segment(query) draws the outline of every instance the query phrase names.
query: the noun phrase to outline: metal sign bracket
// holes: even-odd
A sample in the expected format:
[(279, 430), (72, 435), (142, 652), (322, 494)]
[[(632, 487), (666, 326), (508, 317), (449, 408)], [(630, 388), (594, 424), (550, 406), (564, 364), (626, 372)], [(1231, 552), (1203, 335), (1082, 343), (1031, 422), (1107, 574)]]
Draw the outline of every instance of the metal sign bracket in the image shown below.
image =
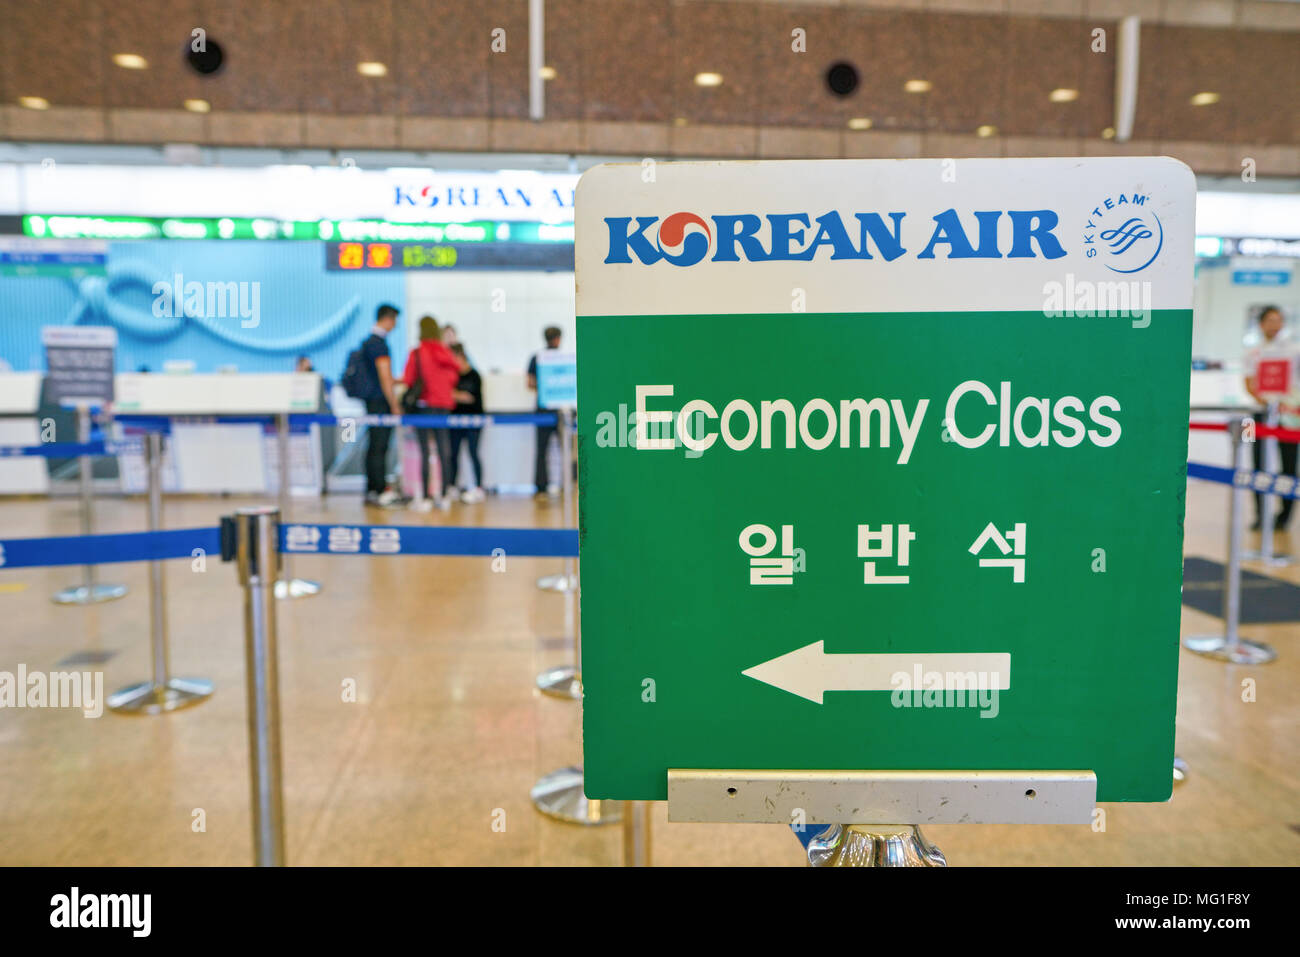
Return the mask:
[(668, 776), (668, 821), (689, 822), (848, 824), (947, 824), (952, 823), (1089, 824), (1096, 803), (1097, 781), (1094, 772), (1082, 770), (947, 771), (929, 770), (883, 771), (730, 770), (669, 769)]

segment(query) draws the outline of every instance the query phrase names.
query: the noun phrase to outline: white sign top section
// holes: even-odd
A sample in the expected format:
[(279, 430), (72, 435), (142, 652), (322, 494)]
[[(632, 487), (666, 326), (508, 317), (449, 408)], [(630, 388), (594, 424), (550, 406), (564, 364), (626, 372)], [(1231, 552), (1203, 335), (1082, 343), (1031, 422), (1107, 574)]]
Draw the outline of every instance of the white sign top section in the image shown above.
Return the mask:
[(1119, 282), (1147, 309), (1191, 309), (1194, 265), (1195, 179), (1189, 167), (1169, 157), (1138, 158), (849, 160), (612, 164), (591, 168), (579, 181), (575, 203), (577, 310), (578, 315), (652, 315), (926, 311), (1043, 310), (1092, 301), (1115, 302)]

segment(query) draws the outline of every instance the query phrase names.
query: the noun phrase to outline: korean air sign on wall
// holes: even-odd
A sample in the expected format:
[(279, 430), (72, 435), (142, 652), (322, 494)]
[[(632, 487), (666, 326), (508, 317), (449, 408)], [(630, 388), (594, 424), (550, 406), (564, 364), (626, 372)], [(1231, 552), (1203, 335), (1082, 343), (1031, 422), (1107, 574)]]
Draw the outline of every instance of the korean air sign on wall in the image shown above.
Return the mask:
[(52, 165), (0, 163), (0, 214), (189, 217), (197, 216), (258, 217), (288, 221), (367, 219), (404, 222), (472, 222), (481, 220), (571, 224), (577, 174), (523, 170), (459, 171), (412, 168), (362, 169), (346, 159), (338, 166), (279, 165), (262, 167), (120, 166), (61, 163)]

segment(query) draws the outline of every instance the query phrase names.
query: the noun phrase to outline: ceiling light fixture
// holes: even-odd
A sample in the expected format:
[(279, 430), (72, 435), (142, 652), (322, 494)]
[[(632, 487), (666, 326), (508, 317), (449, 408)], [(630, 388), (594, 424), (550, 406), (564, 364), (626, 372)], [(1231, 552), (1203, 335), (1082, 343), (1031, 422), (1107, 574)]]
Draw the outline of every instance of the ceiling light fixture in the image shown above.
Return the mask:
[(871, 129), (872, 125), (872, 119), (865, 117), (855, 117), (848, 120), (847, 124), (849, 129), (858, 131)]
[(141, 70), (148, 68), (148, 62), (143, 56), (133, 53), (118, 53), (113, 56), (113, 62), (118, 66), (126, 69)]
[(1049, 95), (1049, 101), (1056, 103), (1072, 102), (1078, 99), (1079, 93), (1078, 89), (1066, 88), (1055, 88)]
[(18, 99), (19, 104), (25, 108), (35, 110), (45, 110), (49, 108), (50, 104), (48, 100), (42, 97), (36, 96), (20, 96)]
[(388, 71), (387, 67), (384, 63), (376, 61), (362, 61), (357, 64), (356, 70), (359, 74), (368, 77), (382, 77), (387, 75)]
[(932, 82), (922, 79), (910, 79), (905, 82), (904, 87), (905, 92), (910, 93), (917, 94), (929, 92), (932, 88)]
[(1209, 91), (1195, 93), (1190, 99), (1190, 104), (1194, 106), (1201, 106), (1210, 105), (1219, 102), (1220, 96), (1218, 93)]
[(194, 98), (184, 100), (183, 105), (185, 109), (191, 112), (203, 114), (209, 113), (211, 109), (210, 103), (203, 99)]
[(700, 72), (695, 75), (694, 80), (695, 84), (702, 87), (716, 87), (722, 85), (723, 81), (723, 77), (720, 73), (712, 72)]

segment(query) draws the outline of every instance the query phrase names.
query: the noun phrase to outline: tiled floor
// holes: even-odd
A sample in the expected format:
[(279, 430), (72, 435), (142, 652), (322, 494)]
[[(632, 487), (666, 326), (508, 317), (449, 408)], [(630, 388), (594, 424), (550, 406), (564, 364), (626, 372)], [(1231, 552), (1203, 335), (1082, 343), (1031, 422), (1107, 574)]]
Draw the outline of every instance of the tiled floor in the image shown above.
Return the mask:
[[(557, 560), (508, 559), (505, 571), (493, 572), (487, 559), (299, 557), (294, 571), (325, 583), (322, 595), (279, 606), (287, 857), (292, 864), (486, 864), (613, 865), (622, 860), (620, 827), (581, 828), (544, 818), (531, 807), (528, 791), (541, 774), (580, 760), (578, 704), (542, 696), (532, 688), (536, 672), (567, 661), (563, 597), (536, 589), (535, 578), (561, 568)], [(251, 857), (240, 591), (231, 568), (211, 560), (202, 572), (176, 560), (167, 564), (173, 672), (215, 681), (214, 697), (194, 708), (160, 717), (105, 716), (93, 721), (67, 710), (0, 710), (0, 864), (245, 864)], [(1296, 864), (1300, 858), (1300, 746), (1300, 623), (1245, 628), (1280, 651), (1278, 662), (1258, 668), (1228, 666), (1184, 652), (1180, 660), (1178, 751), (1192, 766), (1189, 779), (1166, 805), (1106, 805), (1106, 828), (959, 825), (925, 829), (954, 864)], [(103, 668), (106, 691), (146, 678), (150, 659), (145, 565), (104, 566), (100, 575), (132, 588), (124, 600), (92, 608), (54, 607), (48, 597), (80, 574), (74, 568), (0, 570), (0, 670), (56, 670), (57, 661), (80, 651), (115, 652)], [(803, 849), (782, 825), (668, 825), (663, 804), (655, 806), (653, 856), (655, 865), (801, 865)], [(440, 515), (395, 514), (394, 521), (527, 527), (560, 524), (559, 506), (522, 499), (495, 499)], [(0, 499), (0, 538), (76, 533), (74, 500)], [(1227, 492), (1195, 481), (1188, 490), (1187, 554), (1222, 559)], [(168, 527), (206, 526), (244, 501), (180, 498), (165, 506)], [(145, 524), (141, 499), (105, 498), (98, 505), (98, 531), (136, 530)], [(301, 520), (366, 521), (359, 502), (339, 496), (296, 505)], [(1219, 620), (1185, 609), (1184, 634), (1221, 628)], [(1242, 681), (1256, 681), (1256, 702), (1242, 702)], [(356, 682), (356, 702), (342, 700), (348, 680)], [(1272, 573), (1300, 583), (1294, 567)]]

